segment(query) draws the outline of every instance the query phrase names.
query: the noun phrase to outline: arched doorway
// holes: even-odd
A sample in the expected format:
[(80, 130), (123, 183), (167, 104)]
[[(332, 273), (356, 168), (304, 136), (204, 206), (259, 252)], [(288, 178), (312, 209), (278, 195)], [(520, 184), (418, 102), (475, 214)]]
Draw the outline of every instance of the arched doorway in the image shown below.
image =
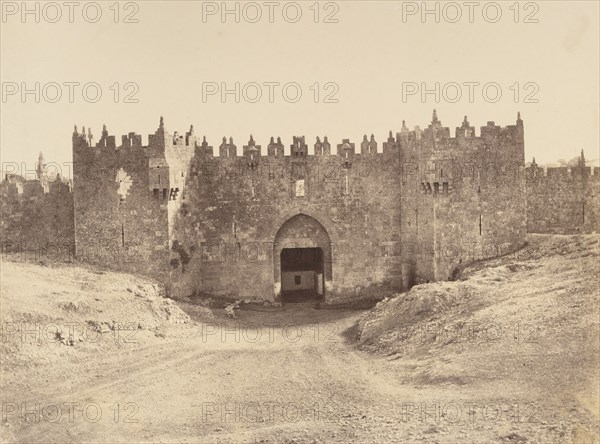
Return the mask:
[(273, 250), (274, 265), (275, 299), (284, 302), (292, 302), (310, 300), (323, 300), (326, 296), (326, 289), (332, 280), (332, 249), (329, 235), (321, 223), (306, 214), (297, 214), (282, 224), (275, 237)]

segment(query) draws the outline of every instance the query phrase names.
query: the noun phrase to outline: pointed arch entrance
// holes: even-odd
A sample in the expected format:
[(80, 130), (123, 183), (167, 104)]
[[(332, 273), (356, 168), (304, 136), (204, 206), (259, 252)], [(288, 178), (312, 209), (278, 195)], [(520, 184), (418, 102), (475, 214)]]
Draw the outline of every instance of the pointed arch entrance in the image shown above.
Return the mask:
[(327, 286), (332, 280), (332, 250), (330, 236), (322, 224), (312, 217), (301, 213), (286, 220), (279, 229), (275, 237), (273, 249), (274, 266), (275, 298), (285, 302), (316, 299), (325, 299)]

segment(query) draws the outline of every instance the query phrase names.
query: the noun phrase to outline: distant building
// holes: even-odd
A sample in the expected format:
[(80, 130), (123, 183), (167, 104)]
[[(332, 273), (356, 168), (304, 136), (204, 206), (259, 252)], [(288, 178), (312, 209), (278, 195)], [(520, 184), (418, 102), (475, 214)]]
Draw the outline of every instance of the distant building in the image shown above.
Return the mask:
[(59, 176), (53, 177), (48, 176), (44, 159), (41, 152), (36, 167), (36, 178), (28, 180), (19, 175), (9, 173), (4, 175), (4, 179), (0, 184), (0, 238), (2, 242), (2, 251), (31, 251), (42, 254), (49, 249), (61, 250), (61, 254), (73, 250), (74, 232), (73, 196), (70, 183)]

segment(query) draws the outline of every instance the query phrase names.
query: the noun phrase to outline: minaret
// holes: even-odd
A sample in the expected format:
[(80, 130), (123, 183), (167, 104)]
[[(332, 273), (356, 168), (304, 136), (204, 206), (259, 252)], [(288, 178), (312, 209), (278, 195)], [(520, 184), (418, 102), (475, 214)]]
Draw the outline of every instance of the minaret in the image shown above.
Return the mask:
[(434, 129), (441, 129), (442, 127), (442, 123), (438, 118), (437, 111), (435, 108), (433, 111), (431, 124), (430, 127), (432, 127)]
[(40, 182), (44, 182), (45, 178), (45, 162), (42, 151), (41, 153), (40, 151), (38, 158), (38, 166), (37, 164), (36, 174), (37, 178)]

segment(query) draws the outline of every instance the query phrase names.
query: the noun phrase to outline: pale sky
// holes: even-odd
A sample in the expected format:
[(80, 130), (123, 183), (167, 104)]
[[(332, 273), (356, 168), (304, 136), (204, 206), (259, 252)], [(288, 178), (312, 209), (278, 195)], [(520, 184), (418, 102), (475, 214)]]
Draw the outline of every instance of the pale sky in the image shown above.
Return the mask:
[[(274, 14), (274, 23), (269, 23), (268, 7), (259, 1), (263, 16), (257, 23), (248, 23), (241, 12), (239, 24), (231, 14), (223, 24), (219, 14), (202, 19), (203, 2), (149, 1), (135, 3), (138, 11), (122, 2), (118, 23), (114, 23), (113, 1), (101, 3), (102, 16), (96, 24), (85, 21), (80, 7), (74, 11), (74, 23), (70, 23), (66, 7), (57, 23), (49, 23), (57, 12), (40, 2), (40, 23), (35, 23), (35, 16), (8, 15), (14, 5), (20, 9), (21, 2), (3, 2), (4, 21), (1, 25), (1, 77), (4, 95), (0, 122), (2, 162), (26, 162), (32, 166), (41, 150), (48, 162), (70, 162), (73, 125), (90, 127), (97, 140), (104, 123), (120, 143), (121, 135), (132, 131), (142, 135), (144, 145), (163, 114), (167, 131), (184, 133), (192, 123), (197, 134), (206, 135), (209, 143), (217, 148), (223, 136), (233, 137), (240, 153), (250, 134), (265, 148), (271, 136), (281, 136), (288, 153), (293, 135), (305, 135), (311, 150), (316, 136), (327, 135), (333, 146), (348, 138), (359, 145), (363, 135), (374, 133), (380, 150), (389, 130), (399, 131), (404, 119), (409, 127), (429, 125), (434, 107), (444, 126), (459, 127), (465, 114), (477, 129), (491, 119), (501, 126), (514, 124), (519, 110), (524, 121), (526, 160), (534, 156), (539, 163), (574, 158), (583, 148), (588, 158), (599, 157), (599, 2), (552, 1), (519, 3), (519, 23), (514, 22), (513, 2), (499, 2), (503, 16), (494, 24), (483, 19), (482, 7), (491, 2), (481, 2), (470, 24), (466, 6), (458, 23), (447, 23), (442, 12), (439, 24), (431, 14), (424, 24), (419, 15), (401, 16), (422, 2), (365, 1), (321, 2), (319, 23), (314, 23), (314, 2), (299, 2), (303, 17), (291, 24), (281, 15), (284, 5), (291, 22), (295, 12), (292, 2), (279, 2)], [(242, 95), (238, 104), (230, 94), (222, 104), (219, 94), (202, 99), (203, 82), (226, 83), (231, 90), (238, 81), (242, 87), (254, 81), (261, 85), (263, 96), (257, 103), (248, 103)], [(402, 91), (411, 82), (433, 89), (437, 81), (441, 88), (453, 82), (462, 86), (462, 98), (455, 103), (428, 94), (424, 104), (419, 94), (407, 97), (403, 104)], [(99, 83), (103, 96), (95, 103), (85, 102), (80, 85), (75, 87), (74, 103), (69, 103), (67, 82)], [(303, 95), (296, 104), (285, 101), (281, 86), (274, 87), (274, 103), (269, 103), (267, 82), (298, 83)], [(15, 85), (33, 89), (37, 81), (46, 93), (37, 104), (33, 95), (8, 94)], [(495, 104), (483, 98), (482, 85), (494, 82), (501, 87), (502, 96)], [(137, 83), (136, 103), (124, 103), (125, 83)], [(337, 85), (336, 103), (322, 103), (334, 87), (324, 88), (329, 81)], [(468, 102), (468, 82), (476, 82), (473, 104)], [(119, 103), (115, 103), (111, 84), (120, 83)], [(53, 104), (56, 91), (51, 82), (61, 85), (62, 97)], [(124, 17), (132, 11), (139, 23), (123, 23)], [(325, 16), (332, 12), (339, 23), (323, 23)], [(457, 90), (451, 85), (444, 90), (451, 101)], [(319, 104), (314, 101), (314, 83), (319, 82)], [(446, 5), (445, 14), (451, 20), (456, 12)], [(253, 99), (256, 89), (247, 85), (247, 97)], [(529, 92), (539, 103), (524, 103)], [(247, 8), (246, 17), (252, 19), (257, 11)], [(519, 85), (520, 94), (515, 104), (515, 83)], [(523, 23), (526, 16), (539, 23)], [(494, 9), (487, 9), (488, 16), (493, 18)]]

